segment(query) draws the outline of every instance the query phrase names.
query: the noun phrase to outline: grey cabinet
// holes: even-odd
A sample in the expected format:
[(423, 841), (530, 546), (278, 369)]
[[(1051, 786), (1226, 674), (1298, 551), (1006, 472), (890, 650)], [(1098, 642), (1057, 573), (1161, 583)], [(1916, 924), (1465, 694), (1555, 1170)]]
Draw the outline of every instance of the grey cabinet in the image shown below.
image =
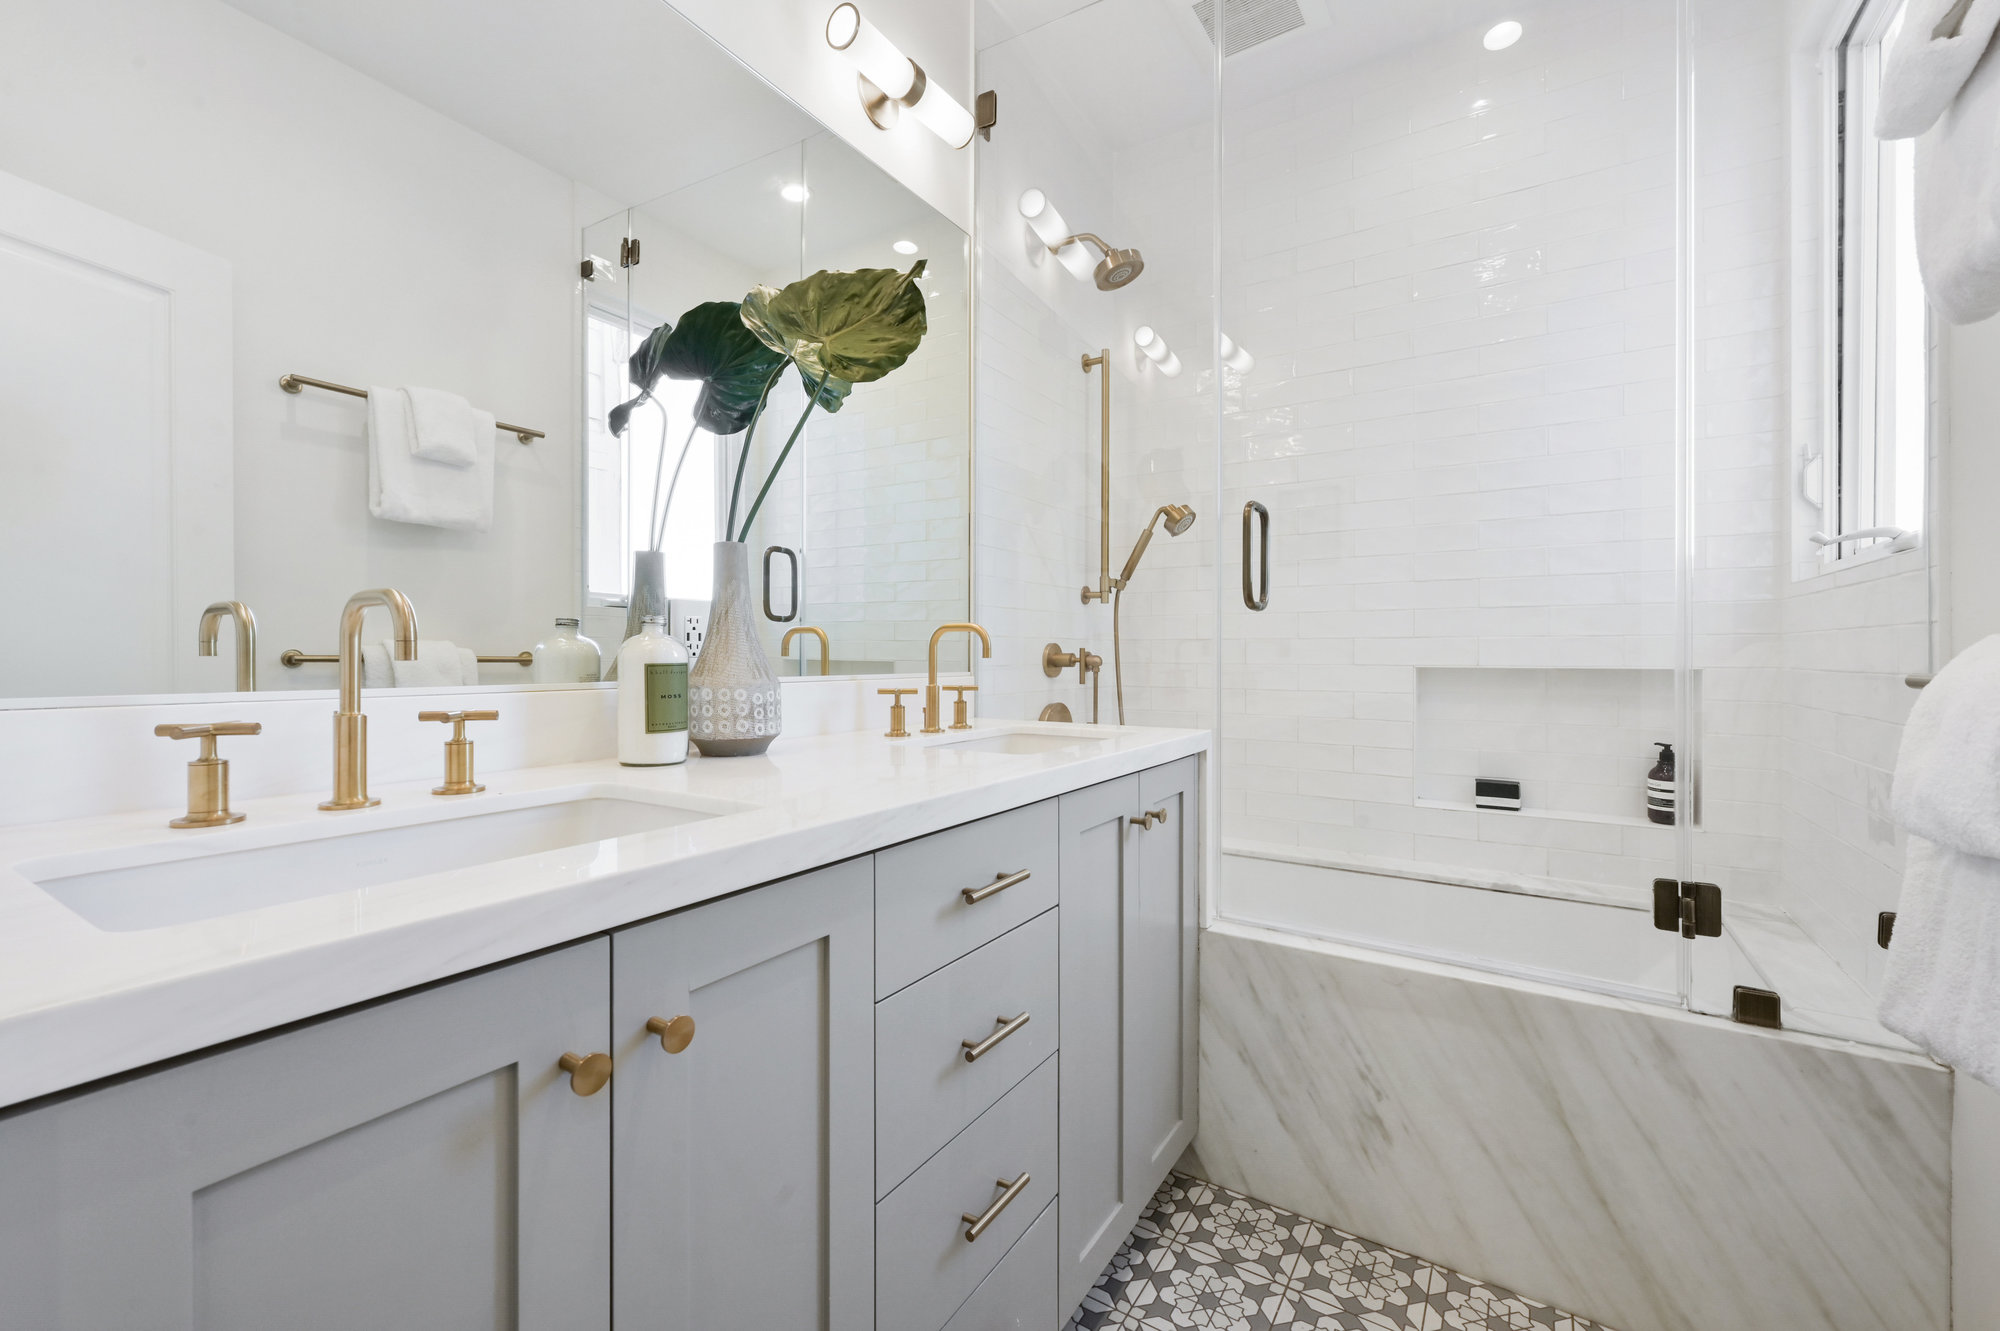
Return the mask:
[(607, 941), (599, 939), (209, 1055), (66, 1100), (0, 1117), (0, 1323), (43, 1331), (270, 1331), (346, 1331), (367, 1327), (564, 1329), (606, 1325), (610, 1302), (609, 1093), (580, 1097), (557, 1064), (562, 1054), (602, 1051), (608, 1027)]
[[(865, 1331), (874, 1323), (873, 942), (871, 860), (861, 859), (625, 930), (613, 935), (613, 1217), (618, 1257), (614, 1325), (621, 1330), (704, 1331), (734, 1326)], [(670, 1054), (646, 1023), (691, 1016), (694, 1036), (681, 1052)]]
[(1195, 1121), (1196, 993), (1195, 962), (1200, 800), (1197, 761), (1189, 759), (1063, 796), (1059, 802), (1060, 1167), (1058, 1211), (1058, 1291), (1061, 1308), (1074, 1309), (1130, 1231), (1144, 1205), (1193, 1136)]

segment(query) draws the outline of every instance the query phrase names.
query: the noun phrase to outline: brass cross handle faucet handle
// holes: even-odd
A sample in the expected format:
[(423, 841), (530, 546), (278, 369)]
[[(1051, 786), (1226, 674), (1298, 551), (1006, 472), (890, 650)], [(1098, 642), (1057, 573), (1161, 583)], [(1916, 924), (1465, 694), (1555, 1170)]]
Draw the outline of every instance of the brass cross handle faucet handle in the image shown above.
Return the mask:
[(968, 730), (973, 729), (969, 720), (968, 704), (964, 694), (977, 690), (977, 685), (943, 686), (955, 694), (954, 707), (954, 719), (950, 729), (955, 730)]
[(188, 807), (185, 815), (170, 821), (170, 827), (181, 828), (218, 826), (242, 821), (247, 815), (230, 811), (228, 761), (217, 756), (216, 739), (222, 736), (256, 735), (261, 733), (261, 723), (233, 721), (190, 725), (160, 724), (155, 729), (156, 736), (177, 740), (200, 739), (201, 747), (198, 757), (188, 764)]
[(433, 789), (433, 795), (444, 796), (478, 793), (486, 788), (475, 781), (474, 772), (474, 745), (465, 735), (465, 723), (473, 721), (491, 721), (500, 718), (497, 710), (479, 711), (423, 711), (418, 714), (418, 721), (453, 724), (453, 734), (446, 744), (446, 783)]
[(917, 694), (920, 690), (915, 688), (899, 689), (884, 688), (878, 690), (878, 694), (892, 697), (892, 704), (890, 712), (890, 728), (886, 733), (886, 737), (894, 739), (907, 738), (910, 733), (907, 729), (907, 708), (902, 700), (903, 696)]

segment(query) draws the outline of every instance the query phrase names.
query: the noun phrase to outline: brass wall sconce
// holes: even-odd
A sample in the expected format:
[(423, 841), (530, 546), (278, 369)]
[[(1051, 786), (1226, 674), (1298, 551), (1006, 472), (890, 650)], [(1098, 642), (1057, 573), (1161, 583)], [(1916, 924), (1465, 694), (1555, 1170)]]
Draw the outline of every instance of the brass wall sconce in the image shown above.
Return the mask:
[(976, 133), (990, 140), (991, 129), (997, 121), (997, 94), (988, 91), (977, 98), (977, 117), (929, 79), (922, 67), (908, 57), (862, 16), (855, 3), (841, 3), (830, 14), (824, 35), (830, 47), (843, 53), (855, 65), (861, 104), (870, 121), (882, 131), (894, 128), (905, 109), (953, 149), (965, 148)]

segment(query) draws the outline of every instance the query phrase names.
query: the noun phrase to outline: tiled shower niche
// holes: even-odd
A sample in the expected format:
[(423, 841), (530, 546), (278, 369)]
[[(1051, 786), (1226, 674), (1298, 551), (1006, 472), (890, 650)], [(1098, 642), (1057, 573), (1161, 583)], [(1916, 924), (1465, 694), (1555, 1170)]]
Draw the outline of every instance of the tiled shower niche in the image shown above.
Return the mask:
[[(1423, 668), (1417, 669), (1414, 798), (1421, 807), (1472, 810), (1477, 778), (1519, 781), (1522, 799), (1520, 815), (1652, 828), (1646, 813), (1646, 777), (1659, 755), (1655, 743), (1674, 743), (1683, 774), (1698, 774), (1698, 752), (1683, 752), (1677, 740), (1675, 680), (1673, 671), (1641, 669)], [(1700, 672), (1689, 676), (1690, 735), (1701, 734)], [(1698, 825), (1699, 801), (1691, 799), (1694, 824)]]

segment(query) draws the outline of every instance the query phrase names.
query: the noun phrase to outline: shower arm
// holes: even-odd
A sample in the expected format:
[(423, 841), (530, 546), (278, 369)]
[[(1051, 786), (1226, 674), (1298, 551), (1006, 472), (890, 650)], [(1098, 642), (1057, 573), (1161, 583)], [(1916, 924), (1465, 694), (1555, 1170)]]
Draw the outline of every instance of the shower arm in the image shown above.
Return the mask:
[(1081, 368), (1086, 375), (1095, 367), (1100, 373), (1100, 577), (1097, 587), (1083, 586), (1081, 596), (1084, 604), (1109, 600), (1119, 584), (1110, 575), (1111, 413), (1108, 352), (1106, 347), (1097, 356), (1085, 355), (1081, 356)]
[(1107, 259), (1112, 253), (1111, 247), (1094, 233), (1076, 233), (1057, 243), (1048, 246), (1051, 253), (1056, 253), (1074, 243), (1087, 242), (1097, 247)]

